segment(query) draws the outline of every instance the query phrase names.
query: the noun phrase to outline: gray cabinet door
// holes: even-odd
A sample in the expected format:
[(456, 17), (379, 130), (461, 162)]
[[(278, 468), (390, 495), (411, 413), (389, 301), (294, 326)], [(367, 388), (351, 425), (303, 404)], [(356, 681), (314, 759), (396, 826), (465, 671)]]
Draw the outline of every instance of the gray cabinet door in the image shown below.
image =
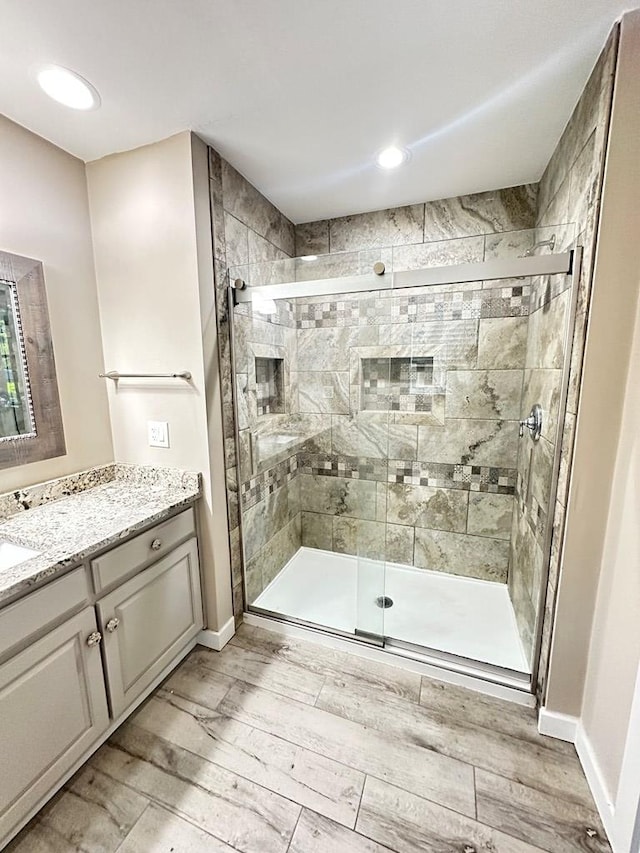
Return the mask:
[(197, 543), (195, 538), (186, 542), (171, 553), (100, 600), (97, 606), (101, 631), (104, 637), (104, 654), (112, 714), (115, 720), (200, 631), (203, 626)]
[(99, 645), (87, 646), (87, 637), (97, 629), (94, 608), (88, 607), (1, 665), (0, 672), (0, 843), (28, 812), (50, 793), (60, 779), (92, 745), (109, 724), (107, 702)]

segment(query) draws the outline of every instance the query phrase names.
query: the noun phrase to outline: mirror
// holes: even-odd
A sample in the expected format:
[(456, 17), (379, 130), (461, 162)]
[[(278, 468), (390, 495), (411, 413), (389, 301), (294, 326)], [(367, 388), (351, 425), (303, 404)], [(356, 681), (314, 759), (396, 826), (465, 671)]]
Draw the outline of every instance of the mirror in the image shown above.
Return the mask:
[(64, 455), (66, 451), (42, 263), (34, 259), (0, 251), (0, 469)]
[(28, 378), (25, 348), (15, 283), (0, 280), (0, 440), (18, 436), (35, 435), (31, 393)]

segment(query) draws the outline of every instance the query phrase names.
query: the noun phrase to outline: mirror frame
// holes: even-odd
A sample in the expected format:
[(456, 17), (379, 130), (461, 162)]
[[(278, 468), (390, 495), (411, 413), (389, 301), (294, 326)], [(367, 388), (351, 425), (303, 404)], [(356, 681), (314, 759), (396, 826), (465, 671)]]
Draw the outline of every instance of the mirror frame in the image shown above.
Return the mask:
[(23, 436), (7, 437), (0, 442), (0, 469), (18, 466), (66, 454), (66, 448), (46, 293), (43, 266), (40, 261), (0, 250), (0, 278), (15, 284), (20, 318), (23, 332), (28, 378), (31, 390), (35, 428), (35, 432)]

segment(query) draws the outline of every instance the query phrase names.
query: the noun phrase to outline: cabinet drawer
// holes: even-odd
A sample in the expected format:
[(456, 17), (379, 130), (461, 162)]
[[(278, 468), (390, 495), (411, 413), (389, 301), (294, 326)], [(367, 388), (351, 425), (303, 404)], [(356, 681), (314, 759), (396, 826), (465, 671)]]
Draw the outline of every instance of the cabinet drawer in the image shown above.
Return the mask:
[(103, 634), (103, 649), (113, 718), (117, 719), (122, 713), (202, 629), (203, 621), (197, 542), (192, 538), (178, 547), (170, 554), (105, 596), (97, 605), (100, 628)]
[(0, 844), (31, 809), (38, 805), (62, 777), (84, 754), (107, 728), (109, 720), (99, 645), (87, 646), (87, 638), (96, 628), (94, 607), (88, 607), (33, 643), (0, 666), (0, 766)]
[(163, 556), (173, 549), (180, 542), (195, 535), (195, 524), (194, 511), (192, 507), (178, 515), (148, 530), (123, 544), (112, 549), (90, 562), (94, 586), (96, 593), (107, 589), (141, 568), (144, 564)]
[(85, 569), (80, 567), (34, 591), (12, 604), (0, 610), (0, 657), (4, 656), (10, 649), (26, 642), (32, 635), (42, 631), (78, 608), (88, 600), (89, 593)]

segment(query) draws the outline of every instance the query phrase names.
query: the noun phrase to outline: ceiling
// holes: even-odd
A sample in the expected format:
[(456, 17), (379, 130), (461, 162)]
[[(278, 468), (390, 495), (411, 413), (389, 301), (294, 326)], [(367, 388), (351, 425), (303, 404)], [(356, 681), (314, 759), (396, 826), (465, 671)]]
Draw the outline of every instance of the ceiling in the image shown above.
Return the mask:
[[(295, 222), (300, 222), (524, 183), (539, 179), (612, 25), (624, 10), (640, 5), (640, 0), (331, 0), (37, 0), (0, 0), (0, 112), (86, 161), (151, 142), (189, 128), (200, 134)], [(102, 107), (93, 113), (74, 112), (48, 99), (35, 84), (34, 67), (53, 62), (75, 70), (94, 84), (102, 96)], [(391, 143), (408, 148), (411, 160), (396, 172), (384, 172), (375, 165), (375, 153)]]

